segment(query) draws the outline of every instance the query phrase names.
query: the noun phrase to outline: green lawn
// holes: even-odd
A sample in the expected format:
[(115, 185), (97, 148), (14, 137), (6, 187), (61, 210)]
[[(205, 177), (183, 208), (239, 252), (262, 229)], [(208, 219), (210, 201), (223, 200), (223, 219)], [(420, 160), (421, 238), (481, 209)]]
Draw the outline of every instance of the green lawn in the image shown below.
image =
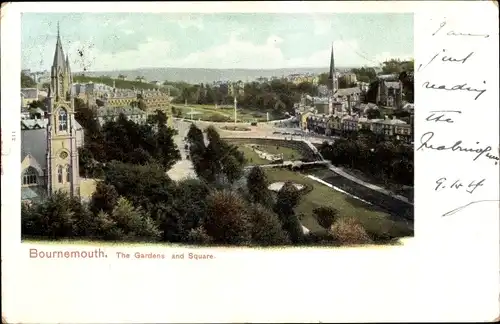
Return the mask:
[[(272, 154), (283, 154), (284, 159), (285, 161), (298, 160), (302, 158), (302, 154), (298, 151), (294, 149), (280, 146), (270, 145), (264, 145), (256, 144), (258, 150)], [(243, 153), (247, 161), (247, 165), (263, 165), (270, 164), (271, 161), (261, 158), (258, 155), (253, 149), (248, 146), (251, 144), (239, 144), (237, 149)]]
[(353, 216), (359, 219), (363, 224), (368, 232), (375, 233), (390, 233), (396, 236), (412, 236), (412, 231), (404, 221), (397, 222), (391, 219), (389, 215), (383, 212), (377, 210), (372, 206), (361, 202), (354, 205), (350, 197), (340, 192), (334, 190), (309, 178), (302, 174), (284, 169), (265, 169), (270, 183), (274, 182), (291, 180), (296, 183), (312, 186), (313, 190), (302, 197), (300, 204), (297, 208), (297, 212), (305, 215), (301, 221), (303, 225), (312, 231), (316, 231), (324, 229), (318, 223), (313, 215), (313, 211), (316, 207), (325, 206), (329, 206), (339, 210), (339, 217)]
[[(214, 105), (189, 105), (185, 106), (180, 104), (176, 105), (173, 105), (174, 107), (182, 112), (184, 118), (190, 118), (191, 109), (199, 114), (193, 115), (193, 119), (209, 120), (210, 116), (214, 115), (218, 115), (222, 117), (226, 117), (231, 119), (231, 121), (234, 121), (234, 111), (232, 106), (218, 106), (217, 110)], [(257, 111), (253, 111), (248, 109), (238, 109), (237, 116), (238, 122), (263, 122), (267, 120), (267, 117), (265, 113)], [(270, 116), (270, 120), (272, 120), (272, 116)]]
[(250, 148), (250, 147), (243, 145), (242, 145), (238, 147), (238, 150), (244, 154), (246, 161), (246, 165), (264, 165), (269, 164), (272, 162), (271, 161), (264, 159), (260, 158), (257, 153)]
[(283, 156), (285, 161), (298, 160), (302, 158), (303, 158), (302, 154), (298, 151), (295, 149), (286, 147), (271, 145), (258, 145), (258, 149), (265, 152), (272, 154), (283, 154)]

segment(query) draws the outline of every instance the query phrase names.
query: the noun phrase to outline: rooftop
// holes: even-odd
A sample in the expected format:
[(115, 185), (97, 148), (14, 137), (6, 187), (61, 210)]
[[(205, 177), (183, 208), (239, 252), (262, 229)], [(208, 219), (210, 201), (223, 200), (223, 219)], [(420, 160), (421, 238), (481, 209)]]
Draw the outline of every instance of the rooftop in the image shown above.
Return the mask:
[(102, 107), (97, 109), (97, 116), (99, 117), (112, 116), (117, 116), (123, 113), (123, 114), (127, 116), (134, 115), (143, 115), (147, 113), (138, 108), (129, 106), (127, 107), (119, 107), (115, 108), (111, 107)]
[(38, 89), (36, 88), (22, 88), (21, 91), (21, 96), (25, 98), (26, 99), (38, 99)]

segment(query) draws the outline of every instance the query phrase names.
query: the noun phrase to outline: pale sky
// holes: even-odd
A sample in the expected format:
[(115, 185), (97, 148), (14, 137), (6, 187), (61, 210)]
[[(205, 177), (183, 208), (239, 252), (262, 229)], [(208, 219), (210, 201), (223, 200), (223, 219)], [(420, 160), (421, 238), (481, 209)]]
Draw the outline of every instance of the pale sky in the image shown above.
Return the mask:
[(21, 19), (22, 47), (22, 69), (49, 70), (52, 62), (56, 40), (57, 24), (59, 20), (64, 51), (69, 54), (73, 72), (81, 71), (84, 67), (92, 71), (103, 71), (158, 67), (271, 69), (275, 68), (328, 67), (332, 41), (334, 45), (336, 65), (349, 67), (366, 65), (373, 66), (389, 58), (413, 59), (413, 13), (357, 14), (325, 14), (217, 13), (212, 14), (160, 13), (23, 13)]

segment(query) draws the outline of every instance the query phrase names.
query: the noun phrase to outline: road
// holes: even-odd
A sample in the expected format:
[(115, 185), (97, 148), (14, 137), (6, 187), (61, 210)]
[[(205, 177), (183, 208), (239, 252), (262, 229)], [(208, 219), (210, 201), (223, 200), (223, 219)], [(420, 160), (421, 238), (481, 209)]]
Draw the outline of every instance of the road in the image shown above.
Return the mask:
[(185, 144), (184, 139), (187, 135), (189, 129), (190, 123), (177, 120), (174, 120), (174, 126), (178, 131), (178, 135), (174, 136), (174, 141), (180, 151), (181, 155), (181, 160), (176, 163), (166, 174), (173, 180), (177, 181), (188, 178), (197, 178), (191, 161), (187, 159), (187, 154), (184, 148)]
[[(222, 138), (263, 138), (285, 140), (305, 140), (313, 144), (321, 144), (326, 140), (333, 143), (334, 138), (313, 134), (308, 134), (297, 128), (288, 127), (284, 128), (272, 123), (260, 123), (256, 126), (245, 125), (251, 131), (228, 131), (219, 129)], [(187, 154), (184, 148), (185, 144), (184, 139), (186, 136), (192, 121), (179, 119), (174, 119), (174, 127), (178, 130), (178, 134), (173, 138), (180, 151), (182, 159), (175, 164), (167, 173), (173, 180), (178, 180), (196, 177), (192, 162), (187, 159)], [(211, 125), (218, 127), (226, 125), (234, 125), (234, 123), (215, 123), (200, 121), (193, 121), (197, 126), (203, 129)]]

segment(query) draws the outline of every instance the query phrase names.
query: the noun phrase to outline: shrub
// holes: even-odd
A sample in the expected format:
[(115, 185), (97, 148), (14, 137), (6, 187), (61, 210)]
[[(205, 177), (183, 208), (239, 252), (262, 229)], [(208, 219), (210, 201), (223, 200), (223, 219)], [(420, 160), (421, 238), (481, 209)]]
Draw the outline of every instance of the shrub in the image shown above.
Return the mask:
[(343, 217), (334, 222), (334, 223), (330, 228), (330, 233), (337, 242), (344, 244), (363, 244), (372, 242), (370, 238), (362, 224), (354, 217)]
[(208, 121), (215, 122), (227, 122), (231, 120), (229, 117), (218, 114), (213, 114), (208, 116), (207, 116), (206, 120)]
[(217, 191), (209, 195), (207, 201), (207, 210), (204, 225), (208, 235), (214, 238), (214, 243), (223, 244), (242, 245), (250, 243), (251, 239), (251, 225), (249, 221), (246, 203), (242, 197), (236, 193), (231, 191), (221, 190), (223, 191)]
[(338, 213), (339, 212), (335, 209), (331, 207), (318, 207), (313, 210), (313, 213), (320, 226), (321, 226), (327, 229), (331, 227), (337, 217)]
[(116, 223), (116, 227), (124, 233), (123, 239), (127, 240), (139, 238), (144, 238), (150, 240), (156, 240), (161, 236), (161, 232), (153, 221), (149, 216), (144, 214), (141, 208), (136, 208), (126, 199), (122, 197), (118, 200), (117, 204), (110, 215), (111, 220)]
[(91, 201), (90, 206), (91, 211), (95, 214), (102, 210), (106, 213), (110, 213), (113, 209), (117, 202), (119, 197), (119, 195), (114, 186), (106, 184), (103, 182), (98, 182), (96, 188), (95, 192), (93, 193)]
[(258, 204), (254, 204), (249, 211), (250, 217), (250, 221), (252, 225), (251, 236), (252, 234), (252, 242), (257, 245), (265, 246), (274, 245), (280, 245), (289, 244), (290, 242), (288, 235), (283, 229), (283, 227), (277, 215), (271, 211)]
[(26, 206), (22, 207), (22, 235), (50, 237), (51, 239), (55, 239), (67, 237), (72, 237), (76, 231), (76, 217), (71, 198), (65, 192), (59, 191), (52, 195), (43, 203), (30, 207)]
[(209, 244), (213, 242), (213, 238), (208, 235), (205, 229), (202, 226), (189, 230), (186, 240), (187, 240), (188, 243), (195, 244), (204, 245)]

